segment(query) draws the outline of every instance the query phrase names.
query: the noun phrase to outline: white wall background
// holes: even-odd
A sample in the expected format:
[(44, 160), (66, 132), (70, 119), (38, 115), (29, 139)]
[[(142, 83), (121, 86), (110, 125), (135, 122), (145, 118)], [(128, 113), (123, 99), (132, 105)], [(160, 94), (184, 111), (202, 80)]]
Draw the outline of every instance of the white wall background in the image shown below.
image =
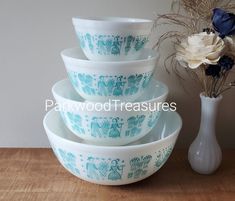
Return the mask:
[[(148, 18), (154, 18), (154, 12), (159, 13), (165, 13), (170, 11), (171, 0), (59, 0), (42, 0), (38, 1), (26, 0), (0, 0), (0, 99), (1, 107), (0, 124), (0, 147), (45, 147), (49, 146), (47, 138), (42, 125), (42, 119), (45, 114), (44, 107), (44, 101), (48, 98), (52, 98), (51, 87), (55, 82), (65, 77), (66, 73), (60, 55), (60, 51), (68, 47), (72, 47), (78, 45), (71, 21), (72, 16), (118, 16)], [(199, 127), (200, 111), (198, 93), (200, 92), (189, 82), (185, 85), (191, 90), (191, 94), (186, 94), (177, 80), (176, 76), (167, 74), (163, 67), (159, 65), (156, 77), (168, 85), (170, 89), (169, 101), (176, 101), (178, 105), (178, 111), (183, 118), (184, 125), (178, 141), (178, 147), (187, 147), (195, 136)], [(235, 91), (230, 91), (226, 95), (222, 103), (218, 121), (218, 136), (220, 143), (223, 147), (235, 147), (235, 108), (234, 103), (235, 95)], [(166, 47), (165, 53), (170, 49)]]

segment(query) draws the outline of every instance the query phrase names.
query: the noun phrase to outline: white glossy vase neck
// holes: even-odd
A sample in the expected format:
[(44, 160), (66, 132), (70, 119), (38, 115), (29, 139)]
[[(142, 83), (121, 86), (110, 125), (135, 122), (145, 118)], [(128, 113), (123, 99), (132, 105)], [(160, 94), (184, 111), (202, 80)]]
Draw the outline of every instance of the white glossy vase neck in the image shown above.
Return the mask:
[[(199, 134), (209, 138), (215, 138), (215, 134), (216, 120), (218, 109), (219, 104), (222, 98), (222, 96), (220, 96), (216, 98), (212, 98), (206, 97), (201, 93), (200, 95), (201, 101), (201, 121), (200, 125)], [(209, 131), (211, 132), (208, 132)]]
[(222, 157), (221, 150), (217, 142), (215, 129), (216, 125), (216, 120), (218, 108), (219, 104), (222, 99), (222, 96), (215, 98), (206, 97), (202, 94), (200, 94), (201, 102), (201, 120), (199, 132), (196, 138), (191, 145), (189, 149), (188, 156), (189, 161), (192, 168), (197, 172), (203, 174), (210, 174), (214, 172), (219, 166), (221, 162)]

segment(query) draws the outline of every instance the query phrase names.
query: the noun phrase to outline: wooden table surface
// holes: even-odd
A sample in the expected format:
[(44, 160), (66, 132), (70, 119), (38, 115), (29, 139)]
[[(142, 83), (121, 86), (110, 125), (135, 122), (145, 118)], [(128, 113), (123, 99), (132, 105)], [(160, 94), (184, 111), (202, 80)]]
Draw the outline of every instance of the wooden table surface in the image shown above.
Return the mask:
[(50, 149), (0, 149), (0, 201), (32, 201), (36, 200), (45, 201), (71, 201), (75, 200), (90, 201), (96, 200), (105, 201), (115, 201), (119, 200), (142, 201), (158, 200), (167, 201), (169, 200), (174, 201), (198, 201), (196, 200), (205, 201), (224, 201), (235, 201), (235, 150), (227, 150), (223, 152), (223, 161), (219, 170), (213, 175), (207, 176), (199, 175), (192, 171), (187, 161), (187, 154), (186, 150), (175, 150), (166, 164), (156, 173), (152, 176), (140, 182), (128, 185), (114, 187), (97, 185), (86, 182), (79, 179), (69, 173), (60, 165)]

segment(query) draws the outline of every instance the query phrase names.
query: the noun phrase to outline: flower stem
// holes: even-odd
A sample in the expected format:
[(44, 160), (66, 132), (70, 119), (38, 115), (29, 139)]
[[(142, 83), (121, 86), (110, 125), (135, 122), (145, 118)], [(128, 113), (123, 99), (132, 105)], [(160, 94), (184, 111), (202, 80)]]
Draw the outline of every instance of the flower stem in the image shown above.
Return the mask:
[(225, 83), (228, 75), (228, 71), (224, 73), (222, 73), (222, 77), (221, 81), (218, 85), (218, 87), (215, 93), (215, 96), (219, 96), (217, 95), (221, 94), (221, 91), (224, 86)]
[(200, 69), (201, 71), (201, 76), (204, 90), (206, 96), (209, 96), (209, 93), (208, 92), (206, 80), (207, 80), (205, 76), (205, 65), (202, 65)]
[(220, 79), (218, 78), (213, 78), (214, 84), (213, 82), (213, 87), (211, 97), (213, 96), (216, 97), (216, 89), (218, 82)]
[(216, 97), (218, 97), (218, 96), (232, 88), (233, 87), (228, 87), (224, 89), (219, 92)]

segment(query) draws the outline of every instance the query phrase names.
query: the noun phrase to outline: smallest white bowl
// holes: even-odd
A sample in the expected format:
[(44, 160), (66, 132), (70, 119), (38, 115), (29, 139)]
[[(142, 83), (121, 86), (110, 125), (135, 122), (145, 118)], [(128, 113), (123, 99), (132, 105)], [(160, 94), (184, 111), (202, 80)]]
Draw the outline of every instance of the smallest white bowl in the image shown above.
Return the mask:
[(80, 42), (81, 47), (88, 59), (98, 61), (117, 61), (132, 60), (136, 59), (140, 56), (143, 49), (148, 41), (151, 30), (153, 26), (153, 21), (145, 19), (126, 18), (114, 17), (92, 18), (86, 18), (76, 17), (72, 19), (75, 30), (78, 38)]

